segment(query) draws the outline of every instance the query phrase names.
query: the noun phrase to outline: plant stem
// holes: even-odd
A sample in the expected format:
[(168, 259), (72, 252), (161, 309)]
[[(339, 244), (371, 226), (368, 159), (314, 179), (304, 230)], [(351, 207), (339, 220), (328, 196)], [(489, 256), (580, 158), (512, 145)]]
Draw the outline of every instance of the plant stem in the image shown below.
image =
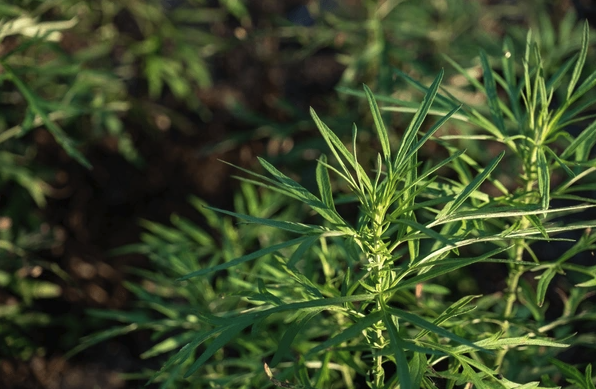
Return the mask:
[[(501, 327), (503, 337), (509, 337), (510, 321), (513, 315), (513, 310), (514, 306), (517, 301), (517, 290), (519, 286), (519, 281), (525, 270), (524, 265), (514, 265), (510, 271), (507, 281), (506, 302), (504, 313), (504, 321)], [(524, 166), (525, 173), (522, 177), (526, 178), (525, 189), (525, 193), (530, 193), (537, 179), (537, 169), (538, 151), (539, 147), (535, 142), (531, 147), (531, 156), (528, 164)], [(525, 242), (522, 238), (515, 241), (515, 251), (514, 260), (520, 262), (523, 260), (523, 255), (525, 248)], [(508, 351), (507, 346), (498, 352), (495, 362), (495, 367), (497, 372), (501, 371), (504, 359)], [(530, 225), (529, 220), (524, 218), (520, 224), (520, 229), (527, 229)], [(531, 199), (526, 199), (526, 203), (530, 203)]]

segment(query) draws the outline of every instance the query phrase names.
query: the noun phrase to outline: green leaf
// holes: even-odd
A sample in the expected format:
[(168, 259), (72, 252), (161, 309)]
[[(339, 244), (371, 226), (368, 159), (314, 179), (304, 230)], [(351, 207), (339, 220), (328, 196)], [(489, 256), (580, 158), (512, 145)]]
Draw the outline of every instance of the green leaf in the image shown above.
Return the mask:
[(365, 85), (363, 85), (364, 90), (369, 104), (370, 110), (373, 116), (374, 121), (378, 136), (382, 147), (384, 158), (388, 167), (391, 160), (391, 151), (389, 139), (388, 134), (378, 107), (373, 94), (371, 90)]
[(541, 203), (542, 209), (548, 209), (550, 202), (550, 173), (549, 168), (544, 151), (542, 148), (538, 151), (538, 159), (537, 163), (538, 175), (538, 183), (539, 191), (541, 198)]
[(187, 378), (195, 372), (214, 354), (228, 343), (233, 338), (244, 329), (254, 323), (246, 319), (239, 322), (235, 322), (227, 327), (223, 331), (207, 348), (194, 363), (190, 366), (184, 376), (184, 378)]
[[(438, 326), (450, 319), (454, 317), (468, 312), (474, 309), (474, 307), (463, 308), (467, 305), (474, 299), (481, 297), (480, 295), (474, 295), (472, 296), (466, 296), (451, 305), (434, 320), (433, 319), (433, 324)], [(418, 333), (414, 339), (419, 339), (425, 336), (430, 331), (426, 330), (422, 330), (422, 331)]]
[(259, 157), (259, 161), (263, 167), (279, 181), (282, 186), (295, 195), (303, 202), (308, 205), (329, 221), (340, 226), (346, 226), (347, 224), (336, 212), (328, 207), (315, 196), (295, 181), (283, 174), (272, 165), (263, 159)]
[(47, 113), (42, 107), (44, 102), (42, 98), (34, 94), (33, 91), (28, 88), (26, 84), (21, 81), (11, 67), (1, 60), (0, 63), (3, 67), (5, 72), (10, 80), (14, 83), (27, 102), (31, 112), (40, 117), (43, 123), (59, 145), (75, 160), (88, 169), (92, 168), (90, 162), (84, 157), (82, 153), (75, 148), (74, 142), (55, 122), (51, 120)]
[(309, 238), (309, 236), (303, 236), (298, 238), (277, 244), (240, 257), (213, 267), (195, 271), (177, 279), (177, 281), (181, 281), (218, 271), (227, 269), (249, 261), (275, 252), (281, 249), (299, 244)]
[(358, 320), (352, 325), (333, 337), (321, 343), (308, 351), (307, 355), (311, 355), (338, 345), (342, 343), (362, 336), (362, 332), (377, 322), (382, 318), (382, 311), (375, 311), (377, 312), (370, 313), (366, 316)]
[(541, 307), (544, 303), (546, 292), (550, 283), (556, 274), (558, 270), (556, 266), (550, 266), (540, 277), (537, 287), (537, 297), (536, 301), (538, 306)]
[(588, 48), (589, 42), (589, 25), (586, 19), (584, 22), (582, 38), (581, 48), (579, 56), (573, 71), (571, 79), (568, 85), (567, 92), (567, 100), (570, 100), (573, 93), (575, 87), (580, 77), (587, 55)]
[[(392, 223), (397, 224), (401, 224), (406, 225), (413, 228), (418, 232), (412, 233), (408, 234), (408, 237), (412, 235), (419, 235), (416, 233), (420, 232), (434, 239), (454, 248), (456, 247), (452, 241), (441, 234), (421, 224), (407, 219), (401, 218), (399, 219), (391, 220)], [(402, 238), (406, 239), (407, 237)]]
[(359, 171), (359, 175), (369, 192), (372, 192), (372, 185), (364, 169), (357, 163), (355, 158), (348, 150), (337, 136), (320, 120), (315, 111), (311, 108), (310, 113), (321, 134), (344, 171), (346, 176), (354, 187), (357, 187), (357, 183), (354, 180), (344, 162), (345, 159), (353, 169)]
[(281, 229), (301, 234), (319, 234), (325, 231), (321, 226), (309, 225), (295, 222), (274, 220), (250, 216), (213, 207), (207, 206), (208, 209), (244, 220), (248, 222)]
[(502, 134), (506, 134), (502, 111), (500, 105), (498, 95), (496, 89), (496, 85), (490, 65), (486, 53), (481, 49), (480, 57), (483, 70), (484, 82), (487, 95), (490, 112), (494, 123)]
[(561, 152), (560, 158), (565, 159), (569, 158), (576, 150), (576, 149), (584, 144), (593, 142), (596, 137), (596, 121), (594, 121), (580, 133), (562, 153)]
[(327, 168), (325, 165), (327, 162), (327, 157), (323, 154), (320, 158), (317, 165), (316, 172), (316, 179), (319, 189), (320, 194), (323, 202), (329, 209), (335, 210), (335, 207), (330, 179)]
[(577, 287), (595, 287), (596, 285), (596, 277), (589, 280), (575, 285)]
[(557, 163), (565, 172), (569, 178), (575, 178), (576, 174), (568, 167), (566, 162), (559, 157), (550, 147), (544, 146), (544, 150), (552, 157), (554, 158)]
[(590, 389), (586, 382), (584, 375), (576, 368), (573, 366), (560, 361), (556, 359), (550, 359), (549, 362), (557, 367), (565, 377), (568, 382), (577, 386), (583, 389)]
[(425, 353), (414, 353), (410, 362), (409, 366), (410, 376), (410, 380), (412, 384), (411, 388), (422, 388), (421, 384), (422, 380), (425, 375), (428, 362)]
[(395, 359), (400, 385), (401, 388), (412, 388), (409, 369), (406, 356), (403, 347), (404, 342), (401, 338), (390, 314), (386, 311), (386, 307), (383, 307), (383, 321), (388, 332), (390, 340), (389, 348)]
[(446, 205), (436, 217), (436, 220), (444, 218), (454, 212), (464, 203), (466, 199), (472, 195), (496, 167), (506, 152), (503, 151), (489, 163), (489, 164), (475, 179), (471, 181), (457, 197), (451, 202)]
[[(406, 270), (406, 273), (410, 273), (415, 271), (419, 271), (419, 274), (406, 280), (402, 280), (396, 284), (396, 286), (389, 289), (390, 291), (403, 289), (431, 279), (477, 262), (492, 262), (497, 260), (491, 259), (491, 257), (506, 250), (508, 248), (498, 248), (480, 256), (471, 258), (444, 259), (439, 261), (428, 262), (429, 255), (422, 259), (414, 259), (414, 265)], [(427, 267), (431, 270), (426, 270)]]
[(302, 331), (305, 327), (308, 322), (317, 315), (324, 309), (320, 308), (309, 312), (303, 313), (298, 319), (291, 323), (285, 332), (278, 344), (277, 349), (269, 365), (273, 368), (277, 366), (277, 365), (285, 355), (289, 353), (291, 349), (290, 347), (298, 333)]
[(182, 345), (187, 344), (194, 334), (193, 332), (186, 332), (176, 336), (169, 337), (155, 345), (148, 350), (141, 354), (140, 357), (143, 359), (151, 358), (176, 349)]
[(404, 134), (402, 141), (398, 150), (397, 156), (394, 162), (394, 171), (398, 172), (401, 168), (406, 166), (408, 159), (406, 157), (411, 146), (416, 139), (417, 134), (423, 123), (434, 100), (437, 95), (438, 89), (444, 74), (444, 70), (442, 69), (428, 89), (422, 102), (418, 110), (412, 119), (407, 129)]
[[(451, 118), (454, 114), (460, 110), (461, 105), (454, 108), (449, 112), (447, 113), (438, 121), (429, 130), (417, 143), (417, 144), (413, 146), (408, 154), (405, 158), (407, 160), (411, 158), (427, 141), (437, 130), (441, 128), (444, 123)], [(461, 151), (462, 153), (465, 151)]]
[(452, 333), (414, 314), (392, 307), (387, 307), (387, 311), (392, 315), (396, 316), (412, 324), (429, 331), (437, 335), (445, 337), (456, 342), (481, 351), (488, 351), (483, 348), (466, 339)]

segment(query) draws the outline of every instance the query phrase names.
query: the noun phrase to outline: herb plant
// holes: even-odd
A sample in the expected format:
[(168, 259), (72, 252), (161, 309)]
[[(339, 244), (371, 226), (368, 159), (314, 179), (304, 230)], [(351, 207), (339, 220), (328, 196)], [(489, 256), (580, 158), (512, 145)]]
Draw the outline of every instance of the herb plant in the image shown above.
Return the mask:
[[(596, 82), (596, 73), (583, 76), (590, 32), (586, 23), (580, 51), (552, 75), (545, 73), (537, 44), (529, 33), (521, 62), (506, 40), (501, 61), (502, 74), (492, 69), (488, 55), (481, 52), (482, 83), (454, 64), (474, 88), (486, 97), (486, 107), (463, 105), (447, 92), (440, 92), (443, 70), (428, 88), (398, 71), (409, 83), (425, 94), (420, 104), (410, 104), (381, 95), (380, 100), (401, 105), (380, 109), (370, 88), (364, 87), (381, 152), (371, 159), (358, 153), (358, 130), (354, 124), (349, 148), (311, 111), (312, 118), (329, 148), (331, 157), (321, 155), (316, 166), (316, 195), (266, 161), (259, 159), (268, 176), (240, 168), (247, 196), (237, 203), (237, 213), (205, 206), (202, 211), (222, 237), (221, 246), (199, 228), (177, 219), (174, 229), (147, 223), (151, 233), (144, 244), (131, 249), (144, 251), (176, 273), (185, 273), (156, 296), (135, 285), (129, 285), (160, 317), (137, 313), (94, 313), (130, 324), (88, 338), (81, 348), (115, 334), (142, 328), (153, 328), (157, 336), (166, 338), (148, 353), (152, 355), (182, 346), (152, 378), (166, 388), (181, 374), (190, 381), (222, 387), (347, 388), (401, 388), (476, 387), (481, 388), (554, 387), (558, 370), (576, 387), (593, 388), (592, 366), (581, 367), (585, 372), (554, 358), (563, 350), (582, 341), (571, 335), (577, 322), (595, 318), (586, 299), (596, 283), (596, 268), (575, 262), (574, 256), (595, 249), (594, 219), (568, 221), (570, 217), (591, 212), (596, 205), (593, 195), (596, 164), (592, 151), (596, 138), (596, 123), (586, 110), (595, 102), (589, 95)], [(576, 286), (562, 290), (563, 313), (554, 319), (548, 313), (547, 293), (557, 274), (565, 273), (575, 280)], [(485, 295), (477, 293), (484, 281), (473, 274), (490, 263), (507, 269), (503, 290)], [(393, 144), (381, 111), (415, 112), (399, 143)], [(484, 167), (452, 141), (485, 142), (491, 159)], [(435, 142), (446, 150), (447, 157), (435, 163), (418, 160), (418, 152), (428, 142)], [(259, 239), (249, 241), (257, 250), (230, 255), (230, 237), (239, 237), (238, 230)], [(475, 129), (475, 134), (439, 135), (443, 128), (460, 120)], [(542, 244), (555, 249), (567, 247), (552, 260), (545, 259), (535, 248)], [(196, 305), (180, 305), (166, 298), (171, 291)], [(342, 181), (349, 192), (334, 195), (332, 180)], [(568, 131), (570, 124), (589, 123), (575, 136)], [(468, 295), (453, 279), (466, 277)], [(227, 217), (238, 218), (242, 224), (234, 228)], [(439, 117), (431, 126), (424, 123), (429, 115)], [(276, 209), (270, 208), (266, 198), (275, 198)], [(205, 264), (196, 262), (201, 257), (211, 258)], [(260, 205), (255, 187), (262, 189)], [(282, 209), (294, 209), (283, 217)], [(358, 213), (349, 212), (356, 203)], [(516, 180), (503, 181), (509, 174)], [(214, 212), (227, 216), (217, 219)]]

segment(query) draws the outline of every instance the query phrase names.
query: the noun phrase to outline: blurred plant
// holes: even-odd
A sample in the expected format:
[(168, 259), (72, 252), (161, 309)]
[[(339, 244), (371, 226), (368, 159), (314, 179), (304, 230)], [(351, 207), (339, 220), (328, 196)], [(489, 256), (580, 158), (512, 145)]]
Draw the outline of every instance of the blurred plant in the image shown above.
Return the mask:
[[(112, 0), (90, 1), (51, 1), (60, 14), (77, 17), (82, 21), (77, 30), (90, 39), (82, 42), (86, 47), (86, 51), (128, 83), (133, 95), (140, 97), (138, 103), (164, 110), (154, 104), (169, 91), (175, 99), (193, 109), (203, 109), (196, 95), (196, 89), (210, 87), (212, 80), (212, 69), (208, 62), (209, 58), (233, 46), (235, 40), (226, 38), (215, 32), (214, 25), (221, 24), (231, 15), (244, 25), (250, 25), (250, 15), (241, 0), (221, 0), (219, 6), (208, 5), (207, 1), (200, 0), (188, 1), (116, 1)], [(148, 93), (149, 100), (142, 99), (142, 93)]]
[[(237, 252), (214, 249), (213, 240), (199, 228), (175, 218), (173, 229), (146, 223), (152, 234), (144, 236), (145, 243), (132, 249), (146, 253), (182, 275), (178, 288), (167, 275), (145, 274), (153, 283), (144, 287), (129, 285), (151, 309), (160, 312), (161, 319), (151, 318), (141, 310), (130, 314), (119, 312), (93, 314), (130, 323), (90, 337), (75, 352), (116, 334), (141, 328), (153, 328), (157, 338), (164, 338), (147, 356), (181, 347), (151, 379), (161, 379), (164, 389), (181, 373), (191, 382), (226, 387), (262, 387), (265, 376), (273, 386), (292, 388), (352, 387), (401, 388), (473, 386), (481, 388), (544, 387), (551, 384), (555, 365), (575, 384), (593, 388), (591, 365), (583, 376), (577, 369), (553, 359), (564, 347), (580, 342), (570, 336), (575, 322), (594, 319), (595, 313), (583, 302), (596, 282), (596, 269), (572, 262), (575, 255), (596, 248), (595, 220), (568, 222), (564, 217), (594, 209), (596, 201), (576, 191), (596, 191), (593, 176), (596, 163), (590, 152), (596, 138), (596, 121), (575, 137), (566, 130), (569, 123), (591, 118), (584, 113), (590, 102), (581, 100), (596, 84), (596, 72), (580, 82), (590, 38), (585, 24), (580, 54), (552, 77), (546, 77), (537, 45), (528, 34), (521, 78), (515, 72), (516, 55), (506, 46), (503, 58), (504, 77), (491, 68), (487, 54), (481, 52), (484, 86), (471, 78), (469, 82), (487, 97), (489, 116), (438, 91), (443, 71), (428, 88), (403, 75), (425, 95), (397, 149), (393, 148), (379, 108), (370, 89), (364, 88), (382, 151), (374, 161), (360, 156), (357, 150), (358, 131), (354, 125), (351, 150), (311, 111), (312, 116), (334, 159), (330, 161), (322, 154), (315, 169), (319, 193), (315, 195), (263, 159), (258, 160), (273, 178), (240, 169), (253, 178), (239, 178), (276, 196), (247, 207), (255, 193), (236, 203), (236, 213), (210, 207), (198, 208), (222, 233), (223, 243), (231, 236), (262, 237), (256, 248), (242, 241)], [(459, 296), (443, 284), (445, 277), (463, 277), (473, 264), (505, 263), (509, 272), (502, 291), (485, 296), (475, 294)], [(483, 133), (466, 138), (500, 145), (489, 150), (493, 159), (484, 167), (448, 142), (466, 135), (434, 137), (449, 118), (471, 123)], [(546, 292), (557, 273), (574, 272), (581, 280), (565, 299), (562, 316), (547, 320)], [(418, 150), (429, 140), (445, 147), (450, 156), (434, 165), (418, 161)], [(533, 248), (539, 243), (574, 242), (552, 262), (538, 256)], [(507, 172), (516, 176), (515, 188), (508, 188), (495, 173), (507, 152), (520, 162)], [(307, 206), (314, 212), (307, 215), (263, 212), (271, 204), (280, 204), (279, 195), (287, 196), (292, 207)], [(349, 193), (341, 197), (333, 196), (329, 170), (346, 183)], [(354, 224), (338, 205), (356, 202), (361, 212)], [(214, 212), (238, 218), (244, 223), (238, 230), (229, 228)], [(549, 103), (560, 88), (567, 99), (557, 108)], [(465, 281), (473, 291), (485, 281), (469, 274)], [(429, 113), (440, 118), (423, 133), (422, 124)], [(444, 166), (455, 170), (455, 179), (436, 175)], [(550, 181), (559, 168), (569, 177), (562, 183)], [(571, 203), (563, 207), (551, 207), (551, 200), (564, 199)], [(185, 293), (197, 303), (188, 305), (176, 297)], [(584, 231), (576, 242), (566, 237), (574, 231)], [(524, 276), (530, 272), (540, 272), (536, 283)], [(412, 105), (387, 109), (411, 112)], [(265, 359), (264, 372), (259, 374), (260, 359)], [(497, 83), (506, 92), (499, 98)], [(180, 334), (167, 334), (176, 326)]]
[[(65, 31), (74, 27), (77, 22), (76, 18), (64, 21), (42, 21), (25, 13), (19, 13), (17, 18), (0, 21), (0, 103), (2, 107), (0, 115), (0, 191), (2, 198), (0, 210), (0, 283), (2, 290), (0, 297), (3, 304), (0, 314), (2, 340), (0, 356), (26, 359), (44, 353), (42, 343), (34, 330), (53, 322), (50, 316), (39, 311), (35, 301), (41, 299), (58, 297), (61, 293), (60, 287), (40, 276), (45, 270), (66, 279), (57, 265), (47, 263), (36, 257), (33, 252), (51, 247), (58, 241), (48, 226), (43, 224), (36, 209), (46, 205), (46, 197), (53, 191), (45, 180), (51, 177), (49, 169), (35, 163), (37, 146), (26, 138), (32, 130), (43, 126), (70, 156), (85, 167), (90, 168), (90, 164), (79, 149), (76, 139), (85, 134), (64, 131), (74, 123), (88, 121), (94, 124), (92, 131), (107, 128), (120, 137), (121, 152), (132, 160), (138, 159), (130, 141), (118, 126), (120, 113), (128, 107), (105, 83), (120, 84), (116, 78), (87, 70), (82, 60), (70, 55), (60, 47)], [(2, 5), (0, 11), (3, 15), (17, 13), (19, 7)], [(88, 142), (98, 134), (86, 133)]]
[(32, 251), (48, 248), (60, 240), (51, 232), (43, 230), (21, 234), (16, 240), (11, 231), (9, 218), (3, 216), (0, 220), (0, 302), (0, 358), (7, 357), (28, 360), (35, 355), (43, 356), (45, 352), (43, 343), (37, 335), (40, 328), (52, 324), (53, 320), (50, 314), (39, 311), (36, 307), (36, 302), (42, 299), (55, 298), (61, 295), (62, 291), (60, 286), (41, 277), (44, 272), (50, 272), (68, 281), (68, 276), (56, 265), (40, 260), (31, 254)]

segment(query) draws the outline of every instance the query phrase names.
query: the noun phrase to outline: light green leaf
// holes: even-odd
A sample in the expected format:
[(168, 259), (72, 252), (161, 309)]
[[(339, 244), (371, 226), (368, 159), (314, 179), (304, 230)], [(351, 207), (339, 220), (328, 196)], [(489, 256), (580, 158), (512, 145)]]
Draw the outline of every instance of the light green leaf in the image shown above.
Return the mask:
[(548, 209), (550, 202), (550, 172), (545, 153), (542, 147), (538, 152), (538, 159), (537, 163), (538, 175), (538, 185), (539, 191), (541, 198), (541, 203), (542, 209)]
[(386, 162), (388, 167), (391, 160), (391, 151), (389, 139), (388, 134), (378, 107), (373, 94), (371, 90), (365, 85), (363, 85), (364, 90), (369, 104), (370, 110), (373, 116), (374, 121), (378, 136), (382, 147), (384, 158)]
[(574, 285), (577, 287), (595, 287), (596, 285), (596, 278), (591, 278), (593, 279)]
[(442, 69), (428, 89), (422, 102), (418, 110), (412, 119), (409, 126), (405, 132), (396, 157), (394, 163), (394, 171), (398, 172), (407, 165), (408, 160), (406, 156), (410, 150), (411, 146), (414, 142), (416, 140), (417, 134), (423, 123), (434, 100), (437, 95), (438, 89), (444, 74), (444, 70)]
[(573, 71), (572, 76), (567, 88), (567, 100), (570, 100), (573, 93), (575, 87), (580, 77), (587, 55), (588, 48), (589, 42), (589, 23), (585, 19), (583, 28), (581, 48), (579, 56)]
[(474, 180), (470, 182), (458, 196), (451, 202), (446, 205), (440, 213), (436, 216), (436, 220), (444, 218), (449, 215), (453, 214), (465, 201), (469, 197), (474, 193), (483, 182), (487, 179), (490, 174), (496, 167), (506, 152), (503, 151), (489, 163), (489, 164)]
[(596, 137), (596, 121), (594, 121), (580, 133), (562, 153), (561, 152), (560, 158), (565, 159), (569, 158), (576, 150), (576, 149), (584, 144), (593, 142)]
[(506, 134), (502, 111), (500, 105), (495, 82), (488, 58), (483, 49), (480, 53), (480, 57), (483, 70), (484, 81), (489, 107), (494, 123), (502, 134)]
[(275, 220), (250, 216), (213, 207), (207, 206), (208, 209), (244, 220), (248, 222), (281, 229), (301, 234), (322, 234), (325, 230), (323, 227), (295, 222)]
[(387, 311), (392, 315), (396, 316), (412, 324), (429, 331), (437, 335), (445, 337), (456, 342), (481, 351), (486, 351), (486, 350), (470, 341), (454, 334), (412, 313), (391, 307), (387, 307)]
[(317, 165), (316, 172), (316, 180), (318, 185), (321, 198), (324, 204), (330, 209), (335, 210), (335, 206), (333, 198), (332, 189), (329, 174), (327, 169), (325, 165), (327, 162), (327, 157), (323, 154), (320, 158)]
[(394, 356), (397, 369), (397, 373), (401, 388), (412, 388), (409, 369), (406, 356), (403, 347), (404, 342), (401, 338), (390, 314), (386, 310), (383, 306), (383, 321), (389, 334), (390, 341), (389, 348)]
[(336, 212), (328, 207), (305, 188), (293, 180), (282, 173), (272, 165), (263, 159), (259, 157), (259, 161), (263, 167), (279, 181), (282, 186), (295, 195), (305, 203), (330, 222), (342, 226), (346, 226), (347, 224)]

